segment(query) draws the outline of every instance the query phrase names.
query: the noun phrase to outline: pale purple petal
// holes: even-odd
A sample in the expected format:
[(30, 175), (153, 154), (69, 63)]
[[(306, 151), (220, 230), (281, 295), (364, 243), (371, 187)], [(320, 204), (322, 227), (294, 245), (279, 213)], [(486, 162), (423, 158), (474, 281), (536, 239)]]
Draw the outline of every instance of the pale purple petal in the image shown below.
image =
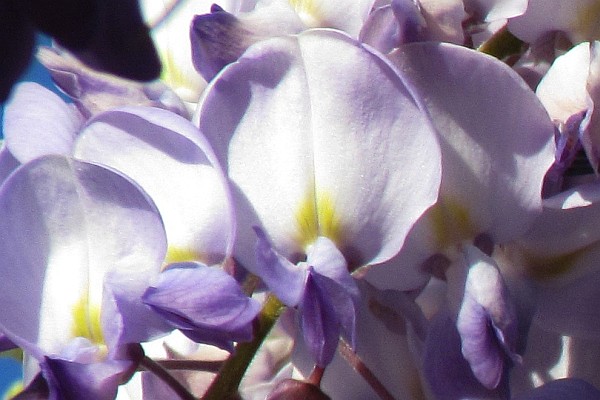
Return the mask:
[(564, 31), (573, 43), (578, 43), (587, 40), (593, 40), (597, 38), (597, 12), (595, 0), (529, 0), (526, 12), (509, 20), (508, 29), (516, 36), (526, 42), (531, 43), (546, 33), (554, 31)]
[(10, 101), (6, 104), (3, 127), (7, 147), (19, 162), (24, 163), (43, 155), (52, 154), (71, 155), (74, 140), (83, 122), (82, 117), (75, 108), (67, 104), (56, 94), (36, 83), (30, 82), (24, 82), (15, 87), (14, 93)]
[(360, 31), (359, 40), (373, 47), (383, 53), (387, 53), (399, 46), (402, 42), (402, 31), (390, 4), (387, 5), (374, 9), (371, 13)]
[(596, 400), (600, 399), (600, 390), (584, 380), (573, 378), (567, 378), (565, 379), (559, 379), (548, 383), (521, 395), (517, 395), (511, 399), (516, 400), (563, 400), (567, 399), (588, 400)]
[[(164, 256), (165, 246), (164, 230), (157, 211), (146, 195), (127, 179), (104, 168), (58, 156), (45, 156), (17, 169), (2, 186), (0, 192), (0, 251), (1, 257), (0, 268), (5, 279), (0, 282), (0, 298), (3, 303), (13, 305), (2, 312), (3, 331), (28, 343), (36, 344), (45, 352), (58, 354), (63, 346), (72, 338), (77, 305), (86, 304), (93, 308), (101, 306), (104, 275), (111, 270), (119, 270), (142, 281), (157, 273)], [(89, 321), (93, 324), (101, 321)]]
[(358, 298), (358, 289), (353, 278), (350, 276), (347, 263), (342, 253), (337, 248), (333, 242), (329, 239), (321, 236), (307, 249), (307, 258), (305, 263), (313, 268), (319, 274), (328, 277), (343, 287), (349, 293)]
[[(560, 257), (588, 247), (600, 239), (600, 233), (597, 228), (597, 222), (600, 217), (600, 186), (596, 184), (586, 184), (571, 189), (544, 200), (543, 212), (536, 220), (525, 236), (519, 239), (519, 244), (525, 248), (528, 255), (540, 260), (547, 260), (541, 262), (537, 271), (532, 270), (533, 274), (544, 273), (544, 268), (549, 267), (542, 264), (554, 264), (548, 261), (555, 257)], [(560, 263), (553, 265), (560, 267)], [(548, 273), (552, 273), (549, 268)]]
[(268, 240), (264, 231), (259, 228), (254, 228), (258, 239), (256, 246), (257, 269), (256, 272), (275, 295), (285, 304), (291, 307), (298, 305), (304, 292), (304, 287), (307, 274), (307, 268), (295, 265), (278, 253), (272, 246)]
[(137, 343), (149, 341), (163, 336), (172, 330), (172, 326), (142, 302), (141, 297), (148, 287), (150, 278), (156, 275), (157, 271), (150, 271), (143, 278), (135, 277), (126, 272), (110, 271), (105, 275), (104, 290), (102, 304), (102, 318), (104, 338), (109, 346), (109, 356), (114, 357), (120, 349), (119, 346), (130, 343)]
[(249, 341), (252, 337), (252, 322), (260, 310), (261, 306), (257, 301), (246, 296), (242, 291), (238, 283), (229, 275), (217, 267), (209, 267), (199, 264), (188, 263), (184, 264), (173, 264), (163, 271), (143, 295), (143, 301), (186, 335), (196, 341), (219, 345), (226, 348), (231, 348), (231, 341)]
[(75, 157), (114, 168), (134, 180), (149, 194), (159, 209), (166, 228), (169, 247), (168, 261), (201, 261), (209, 264), (222, 262), (232, 251), (235, 222), (228, 188), (223, 174), (209, 144), (195, 126), (181, 116), (162, 109), (147, 107), (125, 107), (100, 114), (90, 121), (80, 134), (75, 146)]
[(554, 160), (554, 128), (545, 110), (533, 92), (517, 74), (497, 59), (469, 49), (449, 44), (429, 43), (415, 43), (404, 46), (389, 57), (408, 76), (424, 99), (438, 133), (442, 150), (443, 174), (439, 202), (430, 213), (435, 234), (440, 245), (445, 246), (484, 232), (490, 235), (495, 243), (501, 243), (524, 233), (541, 209), (541, 191), (544, 175)]
[(7, 147), (5, 143), (3, 142), (0, 149), (0, 183), (4, 181), (8, 176), (11, 173), (20, 165), (19, 161), (12, 155), (10, 151)]

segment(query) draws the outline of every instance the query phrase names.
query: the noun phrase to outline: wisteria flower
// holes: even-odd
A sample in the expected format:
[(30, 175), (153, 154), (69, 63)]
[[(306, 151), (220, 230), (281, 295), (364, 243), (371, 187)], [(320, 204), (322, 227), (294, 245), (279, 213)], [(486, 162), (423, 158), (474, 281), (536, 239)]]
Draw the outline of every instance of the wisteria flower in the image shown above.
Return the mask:
[(211, 264), (223, 261), (230, 253), (233, 245), (234, 217), (229, 194), (222, 171), (207, 141), (189, 121), (173, 112), (152, 107), (134, 106), (112, 109), (101, 113), (86, 121), (73, 104), (66, 104), (56, 95), (34, 83), (23, 83), (17, 89), (14, 99), (7, 106), (4, 122), (7, 149), (22, 165), (46, 154), (61, 154), (101, 164), (120, 171), (140, 184), (158, 206), (166, 227), (169, 240), (169, 251), (168, 262), (197, 260)]
[(136, 365), (127, 354), (126, 345), (150, 339), (166, 329), (164, 322), (141, 302), (140, 298), (151, 278), (159, 273), (166, 249), (166, 240), (160, 216), (151, 200), (130, 180), (105, 168), (59, 156), (45, 156), (37, 159), (17, 169), (0, 187), (1, 241), (2, 301), (12, 306), (3, 309), (0, 330), (14, 343), (23, 349), (28, 358), (25, 371), (26, 382), (31, 381), (40, 368), (53, 396), (84, 396), (97, 399), (113, 398), (117, 385), (126, 381)]
[[(411, 225), (436, 199), (440, 173), (436, 160), (438, 147), (428, 119), (401, 76), (381, 57), (344, 34), (330, 30), (314, 30), (292, 37), (277, 38), (255, 44), (237, 62), (226, 67), (207, 88), (196, 117), (201, 131), (207, 135), (235, 188), (234, 196), (238, 210), (238, 242), (234, 254), (251, 271), (260, 276), (285, 304), (298, 307), (304, 337), (316, 364), (324, 367), (332, 358), (340, 333), (352, 342), (357, 294), (349, 272), (388, 259), (398, 251)], [(254, 226), (258, 227), (259, 244), (256, 259), (251, 245), (256, 239)], [(418, 177), (408, 171), (419, 168)]]
[[(449, 44), (419, 43), (403, 46), (389, 56), (415, 85), (423, 98), (438, 133), (442, 151), (442, 180), (439, 200), (414, 227), (398, 257), (369, 271), (365, 278), (382, 288), (399, 288), (406, 276), (397, 273), (407, 266), (447, 279), (449, 294), (446, 307), (457, 325), (446, 325), (444, 329), (458, 330), (463, 355), (476, 379), (457, 386), (452, 395), (459, 398), (471, 390), (471, 382), (478, 382), (489, 389), (498, 388), (506, 365), (515, 359), (517, 318), (510, 300), (511, 296), (492, 256), (497, 246), (511, 241), (524, 234), (542, 210), (541, 188), (544, 176), (553, 160), (553, 126), (541, 103), (519, 77), (505, 65), (483, 54)], [(444, 361), (431, 358), (425, 349), (427, 362), (439, 369), (425, 368), (433, 389), (448, 396), (454, 383), (452, 371), (443, 369)], [(491, 281), (476, 279), (470, 282), (468, 277), (477, 270), (477, 265), (487, 265), (488, 277), (498, 276)], [(499, 309), (492, 310), (488, 305), (491, 298)], [(498, 363), (498, 353), (505, 362)], [(441, 381), (448, 385), (437, 386)]]

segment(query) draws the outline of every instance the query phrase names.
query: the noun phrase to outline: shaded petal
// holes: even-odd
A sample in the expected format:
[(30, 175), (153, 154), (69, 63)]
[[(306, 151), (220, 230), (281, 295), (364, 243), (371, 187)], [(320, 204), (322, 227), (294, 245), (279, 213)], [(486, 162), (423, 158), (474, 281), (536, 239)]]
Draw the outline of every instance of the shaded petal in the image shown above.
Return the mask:
[(274, 36), (280, 36), (301, 32), (304, 28), (297, 16), (289, 6), (281, 2), (274, 1), (247, 13), (241, 13), (236, 16), (227, 12), (217, 5), (212, 5), (210, 14), (198, 15), (194, 17), (190, 31), (190, 36), (192, 44), (192, 60), (197, 71), (208, 81), (212, 80), (217, 73), (226, 65), (237, 60), (250, 45), (264, 39)]
[(517, 337), (517, 320), (515, 308), (509, 296), (508, 290), (494, 261), (474, 246), (469, 245), (464, 248), (464, 255), (468, 269), (464, 290), (464, 297), (458, 313), (456, 325), (461, 338), (462, 354), (468, 362), (476, 378), (488, 389), (494, 389), (499, 385), (507, 364), (507, 358), (519, 362), (520, 358), (515, 352)]
[(518, 242), (526, 251), (527, 255), (546, 262), (546, 264), (553, 263), (552, 259), (576, 252), (589, 246), (600, 239), (600, 233), (597, 228), (597, 222), (600, 217), (600, 187), (596, 184), (588, 184), (579, 186), (544, 200), (544, 206), (542, 214), (537, 218), (532, 226), (528, 231)]
[(486, 389), (473, 374), (470, 366), (461, 353), (461, 339), (452, 319), (447, 313), (443, 312), (432, 319), (424, 349), (423, 364), (423, 373), (432, 393), (438, 397), (450, 400), (458, 400), (468, 398), (503, 399), (508, 398), (508, 390), (507, 385), (499, 385), (493, 390)]
[[(586, 338), (600, 338), (600, 311), (597, 306), (597, 300), (600, 295), (600, 271), (598, 267), (600, 260), (600, 248), (597, 244), (562, 259), (559, 271), (564, 273), (556, 279), (542, 281), (538, 288), (538, 307), (536, 316), (538, 323), (546, 329), (568, 335), (579, 336)], [(549, 277), (556, 276), (552, 269), (548, 273)]]
[(307, 278), (305, 293), (299, 306), (300, 314), (300, 324), (305, 342), (316, 364), (321, 367), (325, 367), (330, 363), (334, 356), (338, 345), (341, 328), (337, 313), (322, 282), (330, 279), (310, 272)]
[(165, 246), (164, 232), (159, 215), (147, 196), (128, 180), (104, 168), (58, 156), (45, 156), (18, 168), (0, 188), (0, 268), (4, 277), (0, 283), (0, 301), (13, 305), (2, 313), (2, 331), (29, 343), (37, 344), (44, 352), (57, 354), (69, 339), (80, 334), (79, 322), (99, 328), (100, 321), (86, 321), (101, 305), (103, 279), (107, 271), (114, 269), (125, 271), (141, 281), (156, 274), (164, 256)]
[(188, 263), (184, 264), (174, 264), (162, 272), (143, 295), (143, 301), (185, 334), (196, 341), (220, 345), (224, 342), (230, 342), (226, 348), (231, 348), (231, 341), (249, 341), (252, 337), (252, 322), (260, 310), (261, 306), (257, 301), (246, 296), (233, 278), (219, 268), (212, 268), (199, 264)]
[(465, 0), (465, 9), (471, 14), (476, 16), (479, 20), (487, 22), (515, 17), (523, 14), (527, 8), (529, 0), (506, 0), (502, 1), (490, 0)]
[(584, 42), (573, 48), (565, 54), (556, 59), (537, 87), (536, 93), (548, 111), (552, 119), (565, 131), (565, 135), (573, 130), (579, 137), (593, 168), (597, 173), (600, 160), (600, 136), (598, 132), (600, 128), (600, 117), (594, 103), (600, 103), (600, 76), (595, 72), (600, 66), (600, 58), (598, 54), (600, 42)]
[(342, 333), (353, 348), (355, 344), (356, 316), (357, 304), (360, 296), (358, 288), (354, 280), (348, 272), (347, 265), (343, 256), (331, 241), (324, 237), (319, 237), (309, 248), (307, 252), (307, 259), (306, 264), (310, 266), (315, 272), (314, 277), (316, 283), (325, 292), (329, 294), (331, 303), (334, 307), (342, 328)]
[(158, 268), (148, 272), (142, 278), (126, 271), (109, 271), (105, 277), (101, 319), (104, 337), (109, 346), (109, 357), (117, 357), (121, 345), (131, 343), (137, 343), (149, 341), (162, 336), (171, 331), (172, 327), (140, 300), (148, 286), (152, 277), (156, 275)]
[(65, 103), (58, 95), (36, 83), (30, 82), (24, 82), (17, 86), (11, 101), (7, 103), (4, 113), (3, 133), (6, 139), (6, 146), (19, 162), (24, 163), (43, 155), (52, 154), (71, 155), (74, 139), (83, 122), (78, 112), (71, 106)]
[[(597, 3), (593, 0), (566, 1), (562, 0), (529, 0), (526, 12), (509, 20), (508, 29), (517, 37), (526, 42), (531, 43), (546, 33), (553, 31), (564, 31), (573, 43), (578, 43), (587, 40), (592, 40), (598, 37), (597, 18), (598, 14)], [(551, 14), (552, 18), (548, 18)]]
[[(306, 31), (297, 37), (276, 38), (253, 45), (237, 63), (229, 65), (212, 83), (200, 105), (198, 118), (200, 130), (209, 137), (219, 158), (228, 168), (228, 174), (240, 190), (237, 197), (239, 211), (239, 257), (252, 269), (247, 247), (249, 228), (259, 220), (276, 247), (284, 257), (297, 261), (307, 246), (320, 235), (331, 238), (354, 268), (370, 262), (381, 262), (395, 254), (399, 249), (410, 226), (436, 198), (440, 172), (437, 161), (438, 147), (428, 120), (395, 70), (382, 58), (339, 32), (324, 30)], [(419, 168), (419, 174), (410, 173), (409, 168)]]
[(483, 232), (489, 234), (495, 243), (502, 243), (524, 233), (541, 209), (541, 191), (544, 175), (554, 160), (554, 128), (545, 110), (535, 95), (516, 73), (497, 59), (469, 49), (449, 44), (427, 43), (415, 43), (404, 46), (390, 56), (394, 63), (410, 77), (423, 97), (439, 134), (442, 151), (443, 174), (438, 205), (429, 213), (438, 242), (443, 247)]
[(464, 29), (462, 24), (468, 17), (462, 0), (419, 0), (423, 16), (426, 20), (427, 30), (430, 40), (459, 44), (465, 44), (466, 41)]
[(595, 387), (584, 380), (572, 378), (568, 378), (566, 379), (560, 379), (550, 382), (527, 393), (515, 396), (512, 400), (560, 400), (567, 399), (590, 400), (596, 400), (600, 399), (600, 391)]
[(200, 260), (207, 263), (218, 263), (229, 255), (232, 247), (235, 225), (229, 192), (223, 174), (207, 141), (190, 122), (180, 116), (164, 110), (148, 107), (126, 107), (101, 114), (92, 119), (83, 130), (77, 140), (74, 153), (75, 157), (108, 166), (121, 172), (135, 181), (151, 196), (160, 211), (165, 224), (169, 245), (169, 261), (183, 261)]
[(38, 373), (35, 377), (27, 386), (24, 390), (11, 399), (15, 400), (45, 400), (49, 399), (50, 390), (48, 384), (41, 373)]
[(307, 274), (307, 270), (301, 266), (295, 265), (274, 250), (264, 232), (259, 228), (254, 228), (258, 239), (256, 246), (256, 250), (257, 268), (256, 273), (283, 303), (291, 307), (298, 305), (304, 292), (304, 287)]
[(166, 109), (188, 118), (187, 108), (175, 93), (163, 83), (159, 81), (145, 84), (120, 78), (90, 69), (68, 53), (54, 48), (41, 47), (38, 51), (37, 58), (49, 71), (53, 80), (70, 98), (74, 100), (80, 112), (88, 119), (100, 112), (126, 105), (139, 105), (152, 106)]
[(356, 319), (358, 299), (358, 288), (353, 284), (354, 291), (352, 292), (338, 282), (316, 272), (313, 278), (322, 292), (327, 294), (330, 303), (335, 311), (337, 320), (339, 321), (341, 333), (346, 341), (354, 348), (356, 344)]
[(93, 363), (89, 364), (69, 361), (64, 359), (51, 357), (47, 357), (42, 364), (42, 373), (48, 382), (51, 396), (53, 395), (59, 398), (77, 398), (95, 400), (110, 400), (115, 398), (118, 385), (126, 380), (125, 374), (131, 369), (131, 362), (127, 361), (118, 361), (112, 360), (99, 363)]

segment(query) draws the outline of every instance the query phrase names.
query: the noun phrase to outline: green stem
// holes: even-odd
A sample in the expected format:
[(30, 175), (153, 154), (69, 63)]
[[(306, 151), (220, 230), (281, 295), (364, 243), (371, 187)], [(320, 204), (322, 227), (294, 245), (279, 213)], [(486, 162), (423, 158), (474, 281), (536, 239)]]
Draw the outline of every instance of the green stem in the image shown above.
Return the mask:
[(506, 27), (504, 27), (498, 31), (489, 39), (478, 48), (478, 51), (491, 55), (501, 60), (511, 55), (518, 54), (522, 51), (523, 42), (519, 39), (510, 33)]
[(235, 352), (228, 358), (203, 397), (203, 400), (216, 400), (239, 399), (238, 387), (250, 363), (269, 332), (278, 319), (285, 307), (274, 295), (269, 295), (266, 300), (260, 313), (255, 322), (254, 337), (251, 342), (243, 343), (239, 343), (236, 347)]

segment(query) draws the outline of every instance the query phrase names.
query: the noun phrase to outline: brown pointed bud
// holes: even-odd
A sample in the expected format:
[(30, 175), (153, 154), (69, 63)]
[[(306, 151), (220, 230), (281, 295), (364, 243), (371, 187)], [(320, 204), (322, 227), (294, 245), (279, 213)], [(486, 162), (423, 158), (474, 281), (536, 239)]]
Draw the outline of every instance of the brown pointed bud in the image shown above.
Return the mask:
[(317, 386), (307, 382), (291, 379), (286, 379), (277, 384), (266, 400), (330, 400), (330, 397), (321, 391), (321, 389)]

